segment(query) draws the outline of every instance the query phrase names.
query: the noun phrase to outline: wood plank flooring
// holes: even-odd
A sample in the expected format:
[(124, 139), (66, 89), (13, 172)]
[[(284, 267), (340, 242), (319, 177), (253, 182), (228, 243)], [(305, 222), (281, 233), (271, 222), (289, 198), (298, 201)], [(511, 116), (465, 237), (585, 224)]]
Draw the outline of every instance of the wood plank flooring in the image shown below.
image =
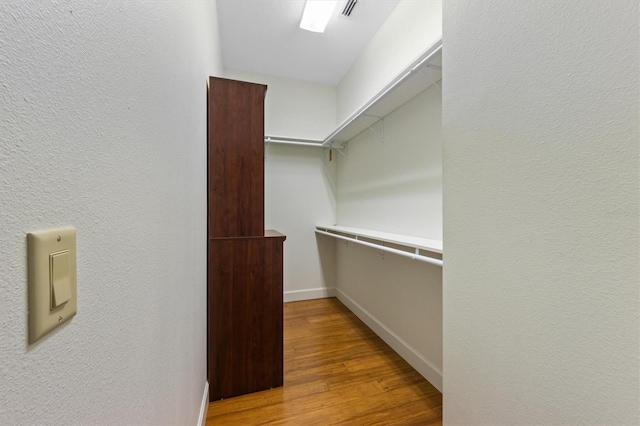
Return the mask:
[(287, 303), (284, 306), (284, 387), (209, 403), (206, 426), (221, 425), (296, 425), (306, 426), (323, 425), (442, 425), (442, 395), (343, 305), (336, 298)]

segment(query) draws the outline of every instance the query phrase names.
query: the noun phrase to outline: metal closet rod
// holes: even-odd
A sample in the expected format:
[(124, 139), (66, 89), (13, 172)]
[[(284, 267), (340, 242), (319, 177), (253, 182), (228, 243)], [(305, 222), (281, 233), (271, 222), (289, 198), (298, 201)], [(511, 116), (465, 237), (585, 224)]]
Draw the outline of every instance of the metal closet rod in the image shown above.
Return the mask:
[(361, 240), (353, 238), (347, 237), (337, 234), (319, 230), (315, 230), (316, 233), (344, 240), (369, 247), (379, 250), (392, 253), (412, 259), (417, 260), (428, 263), (438, 266), (443, 267), (443, 261), (439, 259), (436, 259), (429, 257), (400, 250), (377, 244), (371, 243)]
[(265, 137), (264, 140), (265, 143), (270, 143), (290, 145), (304, 146), (315, 147), (323, 147), (322, 141), (313, 142), (309, 142), (292, 139), (280, 138)]
[(441, 44), (414, 66), (393, 83), (375, 98), (359, 110), (353, 116), (349, 118), (338, 128), (333, 132), (324, 140), (322, 145), (326, 146), (330, 144), (331, 140), (345, 128), (354, 121), (359, 118), (371, 108), (399, 85), (411, 75), (415, 73), (421, 66), (430, 60), (442, 50), (442, 44)]

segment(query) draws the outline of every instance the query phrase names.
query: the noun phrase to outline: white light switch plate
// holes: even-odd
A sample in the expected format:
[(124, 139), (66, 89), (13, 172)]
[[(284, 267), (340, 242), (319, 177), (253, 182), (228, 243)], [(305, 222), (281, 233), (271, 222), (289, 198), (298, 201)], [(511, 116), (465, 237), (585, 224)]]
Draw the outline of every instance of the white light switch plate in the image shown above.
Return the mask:
[(73, 317), (77, 311), (76, 243), (76, 231), (74, 227), (34, 232), (27, 234), (28, 252), (29, 312), (29, 342), (32, 343), (58, 326)]

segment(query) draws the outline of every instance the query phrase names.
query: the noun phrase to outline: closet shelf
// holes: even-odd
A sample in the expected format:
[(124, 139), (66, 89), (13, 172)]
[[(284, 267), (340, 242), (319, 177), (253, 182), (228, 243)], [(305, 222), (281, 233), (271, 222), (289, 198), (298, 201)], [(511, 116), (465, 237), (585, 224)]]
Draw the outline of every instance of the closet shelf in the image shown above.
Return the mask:
[(265, 137), (265, 143), (293, 145), (312, 147), (339, 148), (346, 142), (360, 133), (417, 95), (442, 79), (442, 39), (435, 43), (406, 68), (379, 92), (343, 122), (323, 140), (315, 140), (285, 137), (270, 135)]
[(440, 39), (411, 64), (406, 68), (382, 90), (335, 129), (323, 142), (323, 146), (340, 146), (375, 123), (382, 118), (417, 95), (442, 79), (442, 40)]
[[(378, 249), (414, 259), (437, 265), (442, 267), (442, 260), (421, 254), (421, 251), (442, 254), (443, 250), (443, 245), (441, 240), (437, 240), (382, 232), (335, 225), (331, 226), (317, 225), (315, 233), (325, 235)], [(385, 246), (385, 243), (391, 244), (408, 248), (413, 251), (407, 251), (392, 247)]]
[(264, 139), (265, 144), (271, 144), (269, 143), (277, 144), (292, 145), (312, 147), (318, 147), (322, 148), (323, 141), (319, 140), (315, 140), (298, 138), (294, 138), (275, 136), (265, 136)]

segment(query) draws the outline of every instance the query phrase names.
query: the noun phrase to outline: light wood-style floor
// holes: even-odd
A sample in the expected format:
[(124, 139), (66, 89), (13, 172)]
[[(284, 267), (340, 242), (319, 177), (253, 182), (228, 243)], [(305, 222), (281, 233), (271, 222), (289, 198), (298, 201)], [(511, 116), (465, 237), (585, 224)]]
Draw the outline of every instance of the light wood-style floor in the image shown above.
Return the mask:
[(207, 426), (220, 425), (294, 425), (298, 426), (331, 425), (442, 425), (442, 395), (389, 347), (340, 302), (336, 299), (321, 299), (308, 301), (286, 303), (284, 309), (284, 387), (214, 402), (208, 405)]

